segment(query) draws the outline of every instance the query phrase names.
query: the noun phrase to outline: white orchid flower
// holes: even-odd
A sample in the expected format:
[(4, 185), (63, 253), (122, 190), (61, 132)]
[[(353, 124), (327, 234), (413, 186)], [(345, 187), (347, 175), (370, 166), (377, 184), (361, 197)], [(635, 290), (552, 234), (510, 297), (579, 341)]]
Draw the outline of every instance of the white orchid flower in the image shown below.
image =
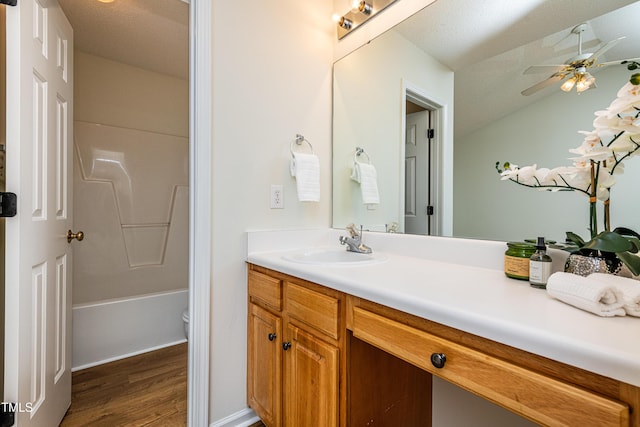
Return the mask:
[(500, 174), (502, 180), (505, 180), (513, 178), (514, 178), (514, 180), (518, 173), (519, 168), (517, 165), (511, 164), (510, 164), (508, 168), (507, 168), (502, 172)]
[(531, 166), (526, 166), (518, 169), (516, 176), (517, 181), (529, 185), (534, 185), (536, 184), (535, 180), (535, 176), (537, 167), (535, 164)]
[(630, 114), (637, 112), (637, 109), (640, 109), (640, 85), (634, 85), (628, 82), (618, 91), (617, 97), (607, 109), (609, 117), (612, 117), (617, 115)]
[(602, 161), (611, 159), (613, 154), (613, 150), (609, 147), (605, 147), (601, 146), (585, 149), (581, 146), (580, 148), (568, 150), (575, 154), (579, 154), (580, 157), (571, 158), (571, 160), (578, 161), (589, 161), (587, 160)]
[(595, 118), (593, 122), (593, 126), (597, 131), (606, 130), (608, 129), (616, 123), (618, 119), (618, 114), (613, 114), (608, 110), (601, 110), (595, 112)]
[[(509, 179), (523, 185), (548, 191), (573, 190), (588, 197), (592, 208), (596, 201), (590, 198), (595, 193), (596, 199), (607, 203), (610, 199), (610, 190), (616, 183), (615, 175), (624, 173), (624, 161), (629, 157), (640, 154), (640, 87), (627, 82), (618, 92), (617, 97), (606, 110), (596, 111), (593, 123), (594, 131), (579, 131), (585, 138), (580, 146), (568, 151), (577, 157), (572, 157), (573, 165), (568, 167), (544, 168), (539, 169), (534, 165), (520, 168), (512, 165), (500, 174), (503, 180)], [(590, 209), (592, 225), (596, 223), (595, 210)], [(607, 220), (608, 209), (604, 215)]]
[(639, 133), (640, 129), (640, 119), (635, 117), (635, 115), (616, 116), (606, 119), (598, 118), (594, 121), (594, 125), (603, 126), (600, 130), (608, 132), (605, 136), (601, 134), (601, 138), (604, 140), (621, 132)]
[(552, 170), (548, 168), (541, 168), (536, 170), (534, 175), (538, 182), (543, 185), (553, 183), (553, 179), (550, 175), (550, 174)]
[[(625, 133), (619, 137), (608, 146), (615, 153), (631, 153), (638, 149), (638, 145), (631, 138), (635, 135), (630, 135)], [(640, 135), (635, 136), (640, 137)]]
[(598, 185), (599, 187), (608, 188), (612, 187), (616, 182), (616, 180), (614, 176), (610, 174), (609, 170), (602, 168), (604, 169), (600, 169), (600, 171), (598, 175)]

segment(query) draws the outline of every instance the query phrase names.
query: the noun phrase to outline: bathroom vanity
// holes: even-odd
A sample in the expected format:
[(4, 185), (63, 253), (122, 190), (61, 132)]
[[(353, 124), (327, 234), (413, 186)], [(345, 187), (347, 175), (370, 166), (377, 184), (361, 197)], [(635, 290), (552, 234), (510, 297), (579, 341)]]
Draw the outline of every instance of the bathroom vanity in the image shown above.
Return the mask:
[[(542, 425), (640, 426), (640, 339), (640, 318), (601, 318), (570, 307), (521, 282), (508, 279), (491, 259), (504, 251), (504, 244), (439, 238), (421, 240), (423, 257), (417, 257), (413, 241), (400, 240), (409, 236), (372, 238), (371, 246), (389, 249), (376, 258), (353, 260), (338, 255), (333, 261), (315, 251), (286, 250), (276, 244), (271, 252), (251, 241), (270, 240), (262, 236), (250, 236), (248, 259), (248, 403), (268, 426), (293, 425), (378, 425), (431, 426), (432, 374)], [(452, 253), (461, 256), (461, 244), (473, 251), (483, 247), (486, 258), (473, 266), (450, 262)], [(326, 242), (334, 241), (333, 231), (329, 231)], [(319, 240), (310, 239), (315, 247)]]

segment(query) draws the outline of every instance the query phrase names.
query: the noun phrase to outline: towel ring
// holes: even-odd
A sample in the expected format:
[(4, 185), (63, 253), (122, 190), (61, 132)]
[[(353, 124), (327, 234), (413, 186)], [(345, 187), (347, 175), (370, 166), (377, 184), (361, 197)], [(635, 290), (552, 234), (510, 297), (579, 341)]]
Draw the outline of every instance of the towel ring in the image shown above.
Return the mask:
[(313, 146), (312, 145), (303, 135), (297, 134), (296, 135), (296, 140), (291, 142), (290, 147), (291, 155), (294, 156), (294, 143), (299, 146), (304, 142), (306, 142), (309, 146), (311, 150), (311, 154), (314, 154)]
[(363, 148), (359, 147), (356, 147), (356, 149), (354, 157), (354, 161), (358, 162), (358, 157), (362, 155), (365, 155), (367, 158), (367, 163), (370, 164), (371, 164), (371, 159), (370, 157)]

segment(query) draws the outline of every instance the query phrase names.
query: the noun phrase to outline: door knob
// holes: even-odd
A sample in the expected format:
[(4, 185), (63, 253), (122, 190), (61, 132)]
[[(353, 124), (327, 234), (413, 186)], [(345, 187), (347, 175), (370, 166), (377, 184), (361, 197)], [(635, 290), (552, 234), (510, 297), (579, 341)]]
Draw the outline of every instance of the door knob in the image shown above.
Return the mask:
[(68, 243), (72, 243), (71, 242), (74, 238), (78, 240), (78, 241), (82, 241), (84, 239), (84, 235), (83, 231), (78, 231), (77, 233), (73, 233), (72, 230), (68, 230), (67, 237), (67, 239)]

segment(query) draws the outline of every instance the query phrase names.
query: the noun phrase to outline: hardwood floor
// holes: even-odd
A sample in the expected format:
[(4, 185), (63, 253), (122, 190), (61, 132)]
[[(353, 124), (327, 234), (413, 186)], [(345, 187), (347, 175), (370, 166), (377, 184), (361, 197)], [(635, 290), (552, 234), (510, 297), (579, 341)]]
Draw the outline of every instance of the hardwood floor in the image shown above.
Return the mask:
[(146, 426), (153, 427), (185, 426), (187, 413), (187, 343), (174, 346), (75, 372), (72, 377), (72, 401), (71, 406), (61, 424), (64, 427), (82, 426), (105, 427), (127, 426), (138, 427)]

